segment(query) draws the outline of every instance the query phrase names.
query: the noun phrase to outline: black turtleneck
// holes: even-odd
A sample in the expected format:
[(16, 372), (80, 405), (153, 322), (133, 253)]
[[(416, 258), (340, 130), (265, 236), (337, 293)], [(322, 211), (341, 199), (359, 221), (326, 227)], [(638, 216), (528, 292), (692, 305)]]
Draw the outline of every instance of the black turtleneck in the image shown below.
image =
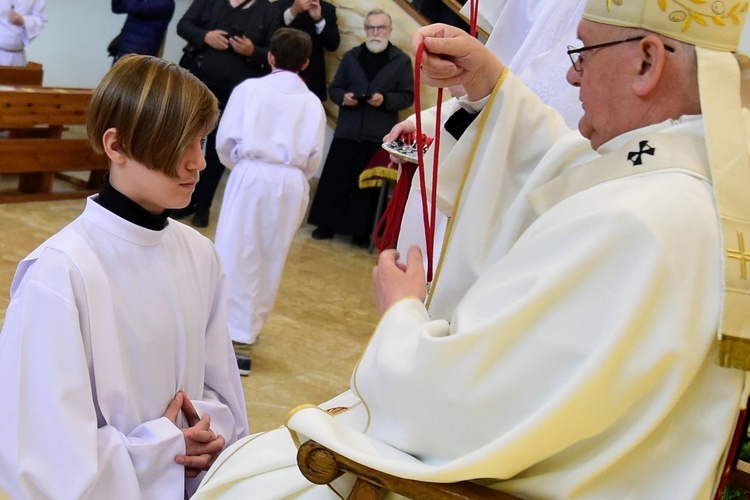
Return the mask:
[(157, 215), (153, 214), (115, 189), (109, 181), (109, 172), (104, 177), (104, 185), (98, 195), (93, 198), (93, 200), (114, 214), (134, 224), (150, 230), (157, 231), (164, 229), (168, 224), (167, 220), (172, 211), (170, 208)]
[(391, 45), (389, 41), (387, 48), (381, 52), (377, 53), (373, 53), (367, 49), (366, 45), (364, 45), (358, 59), (361, 66), (369, 82), (371, 82), (375, 77), (390, 61), (389, 53), (390, 45)]

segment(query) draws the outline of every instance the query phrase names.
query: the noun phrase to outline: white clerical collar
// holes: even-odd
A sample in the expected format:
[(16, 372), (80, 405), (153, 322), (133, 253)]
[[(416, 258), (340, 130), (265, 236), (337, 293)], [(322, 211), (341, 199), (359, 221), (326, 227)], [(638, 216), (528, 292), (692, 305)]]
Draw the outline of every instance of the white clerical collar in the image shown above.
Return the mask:
[(599, 154), (603, 155), (621, 148), (627, 142), (640, 135), (658, 132), (662, 131), (667, 128), (674, 127), (674, 132), (691, 136), (703, 136), (702, 115), (684, 115), (676, 120), (671, 119), (655, 124), (633, 130), (622, 134), (601, 145), (597, 150)]

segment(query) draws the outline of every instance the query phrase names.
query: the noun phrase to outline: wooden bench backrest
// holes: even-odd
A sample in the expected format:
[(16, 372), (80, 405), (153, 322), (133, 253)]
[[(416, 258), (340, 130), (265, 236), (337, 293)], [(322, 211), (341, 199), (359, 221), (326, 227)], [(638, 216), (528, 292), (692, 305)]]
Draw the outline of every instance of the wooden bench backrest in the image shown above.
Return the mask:
[[(108, 164), (107, 156), (95, 154), (86, 138), (65, 137), (63, 133), (68, 127), (85, 124), (87, 109), (93, 93), (93, 89), (56, 88), (0, 85), (0, 130), (8, 130), (7, 137), (0, 139), (0, 174), (18, 174), (18, 188), (0, 191), (0, 202), (38, 201), (82, 197), (98, 191)], [(57, 189), (55, 179), (64, 181), (73, 186), (73, 189)], [(91, 172), (84, 181), (65, 172)]]
[(86, 113), (93, 91), (89, 89), (66, 89), (39, 87), (0, 86), (0, 129), (17, 128), (30, 128), (42, 125), (60, 126), (81, 124), (85, 123)]
[(0, 85), (14, 85), (41, 86), (43, 78), (43, 71), (41, 63), (30, 62), (25, 66), (20, 67), (12, 66), (0, 66)]

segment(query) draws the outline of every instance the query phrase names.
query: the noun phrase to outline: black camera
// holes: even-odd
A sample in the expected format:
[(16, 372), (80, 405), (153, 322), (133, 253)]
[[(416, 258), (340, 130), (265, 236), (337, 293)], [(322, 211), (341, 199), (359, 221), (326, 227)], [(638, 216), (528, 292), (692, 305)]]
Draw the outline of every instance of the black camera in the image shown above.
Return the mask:
[(235, 26), (233, 26), (230, 31), (230, 35), (229, 33), (230, 38), (233, 37), (242, 37), (244, 34), (242, 28)]

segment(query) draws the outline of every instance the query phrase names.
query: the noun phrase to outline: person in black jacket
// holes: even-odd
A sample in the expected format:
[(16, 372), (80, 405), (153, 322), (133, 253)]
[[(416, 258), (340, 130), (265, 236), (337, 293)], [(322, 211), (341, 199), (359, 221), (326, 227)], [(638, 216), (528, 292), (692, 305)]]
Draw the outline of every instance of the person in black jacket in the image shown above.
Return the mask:
[(112, 0), (111, 4), (112, 12), (116, 14), (128, 14), (120, 34), (117, 50), (114, 54), (114, 63), (124, 55), (132, 53), (145, 55), (158, 56), (165, 38), (166, 31), (175, 11), (175, 0)]
[(340, 42), (340, 36), (337, 21), (335, 6), (323, 0), (278, 0), (275, 4), (282, 14), (282, 24), (306, 32), (311, 38), (313, 46), (309, 64), (300, 74), (310, 90), (318, 96), (322, 102), (326, 100), (326, 73), (324, 51), (334, 51), (338, 49)]
[[(206, 84), (218, 99), (222, 110), (235, 86), (248, 78), (264, 76), (271, 70), (267, 60), (271, 38), (280, 25), (280, 14), (275, 5), (266, 0), (194, 0), (176, 26), (178, 35), (187, 41), (189, 49), (194, 55), (188, 69)], [(224, 170), (215, 149), (216, 135), (215, 129), (207, 138), (205, 155), (207, 165), (193, 194), (190, 205), (181, 210), (173, 212), (173, 217), (180, 218), (193, 214), (192, 223), (194, 227), (208, 227), (209, 213), (214, 196)]]
[(352, 235), (352, 244), (365, 248), (369, 246), (371, 233), (377, 207), (378, 189), (359, 189), (359, 174), (381, 146), (383, 138), (398, 121), (398, 112), (410, 106), (414, 99), (414, 81), (412, 63), (408, 55), (389, 42), (392, 29), (391, 17), (382, 10), (377, 9), (369, 12), (365, 18), (366, 41), (345, 54), (329, 88), (329, 94), (332, 101), (340, 106), (338, 121), (307, 221), (317, 227), (312, 234), (313, 239), (330, 239), (336, 234)]

